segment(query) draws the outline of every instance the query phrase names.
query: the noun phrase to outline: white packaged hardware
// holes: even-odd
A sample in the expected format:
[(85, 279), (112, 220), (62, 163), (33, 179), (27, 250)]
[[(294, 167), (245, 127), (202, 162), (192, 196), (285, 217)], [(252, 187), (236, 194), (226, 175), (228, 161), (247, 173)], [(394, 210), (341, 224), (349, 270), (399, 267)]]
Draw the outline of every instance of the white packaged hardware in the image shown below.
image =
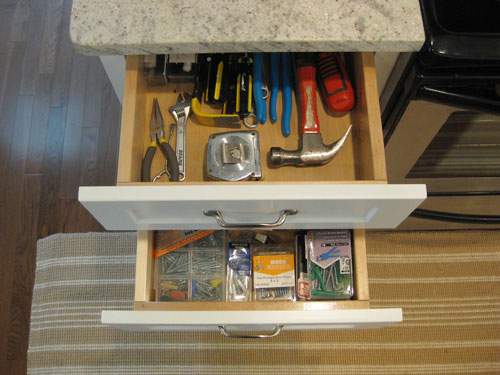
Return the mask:
[(252, 268), (252, 247), (250, 242), (231, 242), (228, 244), (227, 257), (227, 293), (226, 297), (227, 301), (250, 301), (252, 282), (251, 284)]
[(311, 278), (311, 300), (327, 300), (350, 299), (354, 296), (353, 280), (352, 253), (352, 232), (349, 230), (319, 230), (315, 231), (308, 231), (305, 241), (305, 245), (308, 253), (308, 272)]
[(253, 257), (253, 270), (254, 292), (254, 299), (257, 301), (295, 300), (295, 273), (294, 256), (295, 250), (292, 248), (288, 250), (280, 249), (275, 250), (263, 248), (261, 251), (256, 251)]

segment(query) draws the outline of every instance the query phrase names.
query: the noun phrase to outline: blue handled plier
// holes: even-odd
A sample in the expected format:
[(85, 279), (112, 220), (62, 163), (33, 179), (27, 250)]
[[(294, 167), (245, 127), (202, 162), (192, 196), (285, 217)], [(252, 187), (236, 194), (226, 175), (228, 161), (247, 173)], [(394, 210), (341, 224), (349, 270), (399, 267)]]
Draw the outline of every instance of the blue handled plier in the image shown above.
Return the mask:
[(262, 94), (263, 72), (262, 73), (263, 65), (263, 55), (260, 51), (259, 53), (253, 53), (253, 64), (252, 68), (253, 76), (253, 95), (256, 109), (255, 107), (257, 121), (263, 124), (266, 122), (267, 117), (266, 104)]
[(280, 60), (281, 58), (282, 99), (283, 104), (282, 107), (282, 131), (284, 136), (287, 137), (290, 135), (290, 124), (292, 108), (292, 98), (291, 75), (291, 58), (290, 53), (271, 53), (270, 56), (271, 80), (271, 96), (269, 108), (270, 118), (272, 123), (277, 122), (277, 113), (276, 109), (278, 92), (279, 92), (279, 86)]
[(282, 84), (282, 99), (283, 103), (282, 116), (282, 131), (284, 136), (287, 137), (290, 135), (290, 125), (292, 110), (292, 86), (291, 82), (292, 78), (291, 53), (287, 52), (285, 53), (281, 53), (281, 62)]
[(270, 100), (269, 109), (270, 119), (273, 124), (277, 121), (277, 109), (276, 111), (277, 98), (279, 90), (279, 53), (273, 52), (275, 53), (270, 53), (270, 62), (271, 92), (271, 96)]

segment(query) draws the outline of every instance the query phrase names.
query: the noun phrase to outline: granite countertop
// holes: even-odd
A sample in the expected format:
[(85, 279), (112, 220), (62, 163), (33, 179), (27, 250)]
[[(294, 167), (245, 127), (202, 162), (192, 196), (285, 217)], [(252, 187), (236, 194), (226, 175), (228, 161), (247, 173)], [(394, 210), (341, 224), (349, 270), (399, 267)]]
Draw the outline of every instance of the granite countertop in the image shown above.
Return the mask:
[(79, 52), (92, 55), (225, 52), (286, 51), (415, 51), (421, 48), (425, 38), (420, 9), (419, 0), (114, 0), (74, 0), (71, 19), (71, 38)]

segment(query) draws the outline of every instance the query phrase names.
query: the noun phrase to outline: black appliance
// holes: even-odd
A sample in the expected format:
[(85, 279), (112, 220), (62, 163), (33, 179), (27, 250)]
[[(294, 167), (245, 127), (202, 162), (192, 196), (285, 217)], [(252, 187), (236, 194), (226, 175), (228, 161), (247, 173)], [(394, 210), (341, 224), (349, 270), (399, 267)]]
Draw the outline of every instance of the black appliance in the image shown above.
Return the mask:
[(420, 0), (427, 41), (418, 53), (401, 53), (381, 97), (382, 118), (388, 170), (389, 183), (427, 183), (428, 198), (401, 227), (407, 229), (473, 228), (479, 226), (500, 227), (500, 22), (500, 0)]

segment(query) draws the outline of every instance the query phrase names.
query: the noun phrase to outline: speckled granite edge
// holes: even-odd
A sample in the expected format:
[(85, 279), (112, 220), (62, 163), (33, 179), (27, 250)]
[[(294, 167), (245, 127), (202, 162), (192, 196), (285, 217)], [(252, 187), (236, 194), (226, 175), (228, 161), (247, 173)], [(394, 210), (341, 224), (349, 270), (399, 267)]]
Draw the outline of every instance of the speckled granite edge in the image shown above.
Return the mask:
[(246, 43), (213, 43), (208, 46), (201, 43), (185, 43), (158, 45), (134, 45), (130, 44), (122, 45), (102, 45), (80, 44), (77, 42), (73, 42), (76, 49), (79, 53), (86, 55), (136, 55), (159, 54), (182, 53), (249, 52), (295, 52), (334, 51), (341, 52), (364, 51), (377, 52), (386, 51), (390, 52), (399, 51), (404, 52), (419, 51), (423, 44), (423, 41), (408, 42), (394, 41), (365, 41), (359, 41), (345, 42), (341, 41), (319, 42), (276, 42), (268, 43), (264, 42)]
[(414, 51), (420, 49), (425, 38), (418, 0), (226, 0), (142, 0), (74, 0), (70, 32), (72, 41), (80, 53), (92, 55), (119, 54), (198, 53), (218, 52), (291, 51)]

